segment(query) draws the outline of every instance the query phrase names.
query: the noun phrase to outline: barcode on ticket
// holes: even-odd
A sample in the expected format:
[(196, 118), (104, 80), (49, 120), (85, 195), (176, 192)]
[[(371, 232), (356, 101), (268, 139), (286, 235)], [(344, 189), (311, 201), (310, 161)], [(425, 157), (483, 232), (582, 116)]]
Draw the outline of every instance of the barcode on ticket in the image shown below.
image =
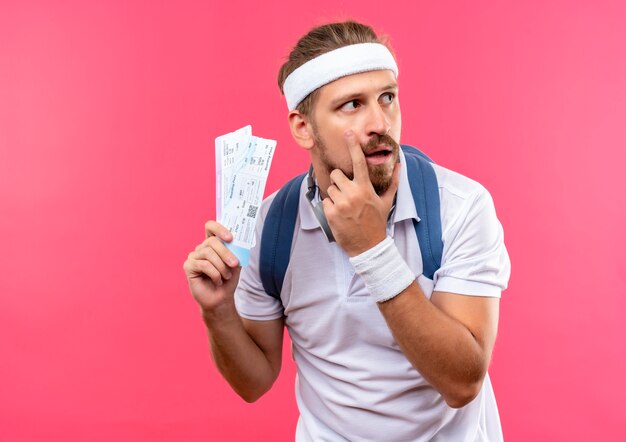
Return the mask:
[(257, 209), (258, 211), (258, 206), (253, 205), (249, 205), (247, 215), (247, 217), (254, 218), (256, 217)]

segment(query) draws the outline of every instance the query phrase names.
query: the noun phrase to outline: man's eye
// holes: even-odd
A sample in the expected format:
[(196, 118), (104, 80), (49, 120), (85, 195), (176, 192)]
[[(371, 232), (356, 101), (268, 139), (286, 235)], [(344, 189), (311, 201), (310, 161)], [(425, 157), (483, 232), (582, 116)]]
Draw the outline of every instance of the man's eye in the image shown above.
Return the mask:
[(394, 100), (395, 96), (393, 93), (386, 93), (382, 95), (381, 98), (382, 103), (387, 104), (389, 104)]
[(346, 111), (352, 111), (356, 109), (359, 105), (359, 104), (357, 100), (352, 100), (346, 103), (341, 106), (341, 110)]

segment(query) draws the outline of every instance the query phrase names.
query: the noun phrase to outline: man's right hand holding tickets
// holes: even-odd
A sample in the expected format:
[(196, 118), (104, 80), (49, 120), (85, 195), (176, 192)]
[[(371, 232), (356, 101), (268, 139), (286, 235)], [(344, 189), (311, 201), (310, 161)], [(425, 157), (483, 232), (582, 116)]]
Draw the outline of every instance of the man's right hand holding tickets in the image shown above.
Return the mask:
[(210, 221), (205, 224), (206, 239), (190, 253), (183, 266), (187, 277), (191, 293), (200, 306), (209, 337), (213, 358), (219, 370), (237, 394), (248, 402), (253, 402), (269, 390), (279, 374), (282, 360), (282, 348), (284, 323), (282, 318), (270, 321), (252, 321), (241, 318), (237, 312), (234, 300), (234, 293), (239, 281), (241, 268), (236, 257), (223, 243), (233, 241), (233, 235), (228, 229), (215, 221)]
[(206, 239), (190, 253), (183, 267), (187, 277), (191, 293), (202, 309), (203, 314), (213, 313), (221, 306), (234, 309), (234, 292), (238, 283), (241, 268), (235, 255), (227, 249), (223, 242), (232, 242), (233, 236), (229, 230), (215, 221), (208, 221), (205, 225)]

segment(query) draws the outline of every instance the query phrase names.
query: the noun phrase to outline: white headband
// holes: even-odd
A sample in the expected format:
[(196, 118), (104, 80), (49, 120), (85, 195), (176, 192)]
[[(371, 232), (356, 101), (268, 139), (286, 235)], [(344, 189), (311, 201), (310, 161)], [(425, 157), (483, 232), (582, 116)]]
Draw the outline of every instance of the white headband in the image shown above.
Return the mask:
[(398, 72), (397, 65), (391, 53), (384, 45), (377, 43), (360, 43), (339, 48), (321, 55), (305, 63), (293, 71), (286, 79), (283, 85), (283, 89), (289, 110), (294, 110), (303, 99), (316, 89), (342, 77), (363, 72), (388, 69), (393, 71), (397, 78)]

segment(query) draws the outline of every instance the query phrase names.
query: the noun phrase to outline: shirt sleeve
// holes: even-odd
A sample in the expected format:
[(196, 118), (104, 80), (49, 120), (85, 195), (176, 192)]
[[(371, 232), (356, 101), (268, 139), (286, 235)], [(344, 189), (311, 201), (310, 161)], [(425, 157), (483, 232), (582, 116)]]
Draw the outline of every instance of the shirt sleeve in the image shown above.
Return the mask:
[(248, 266), (242, 268), (239, 283), (235, 292), (235, 305), (240, 316), (247, 319), (260, 321), (277, 319), (283, 317), (283, 307), (282, 302), (266, 293), (263, 287), (259, 271), (260, 242), (263, 224), (274, 195), (272, 195), (265, 200), (262, 204), (260, 213), (255, 227), (256, 243), (251, 250), (250, 258)]
[(443, 230), (444, 247), (441, 267), (434, 275), (435, 291), (446, 292), (474, 296), (500, 297), (502, 292), (507, 286), (510, 274), (510, 260), (505, 246), (502, 226), (497, 218), (492, 198), (486, 189), (481, 187), (465, 200), (449, 226)]

